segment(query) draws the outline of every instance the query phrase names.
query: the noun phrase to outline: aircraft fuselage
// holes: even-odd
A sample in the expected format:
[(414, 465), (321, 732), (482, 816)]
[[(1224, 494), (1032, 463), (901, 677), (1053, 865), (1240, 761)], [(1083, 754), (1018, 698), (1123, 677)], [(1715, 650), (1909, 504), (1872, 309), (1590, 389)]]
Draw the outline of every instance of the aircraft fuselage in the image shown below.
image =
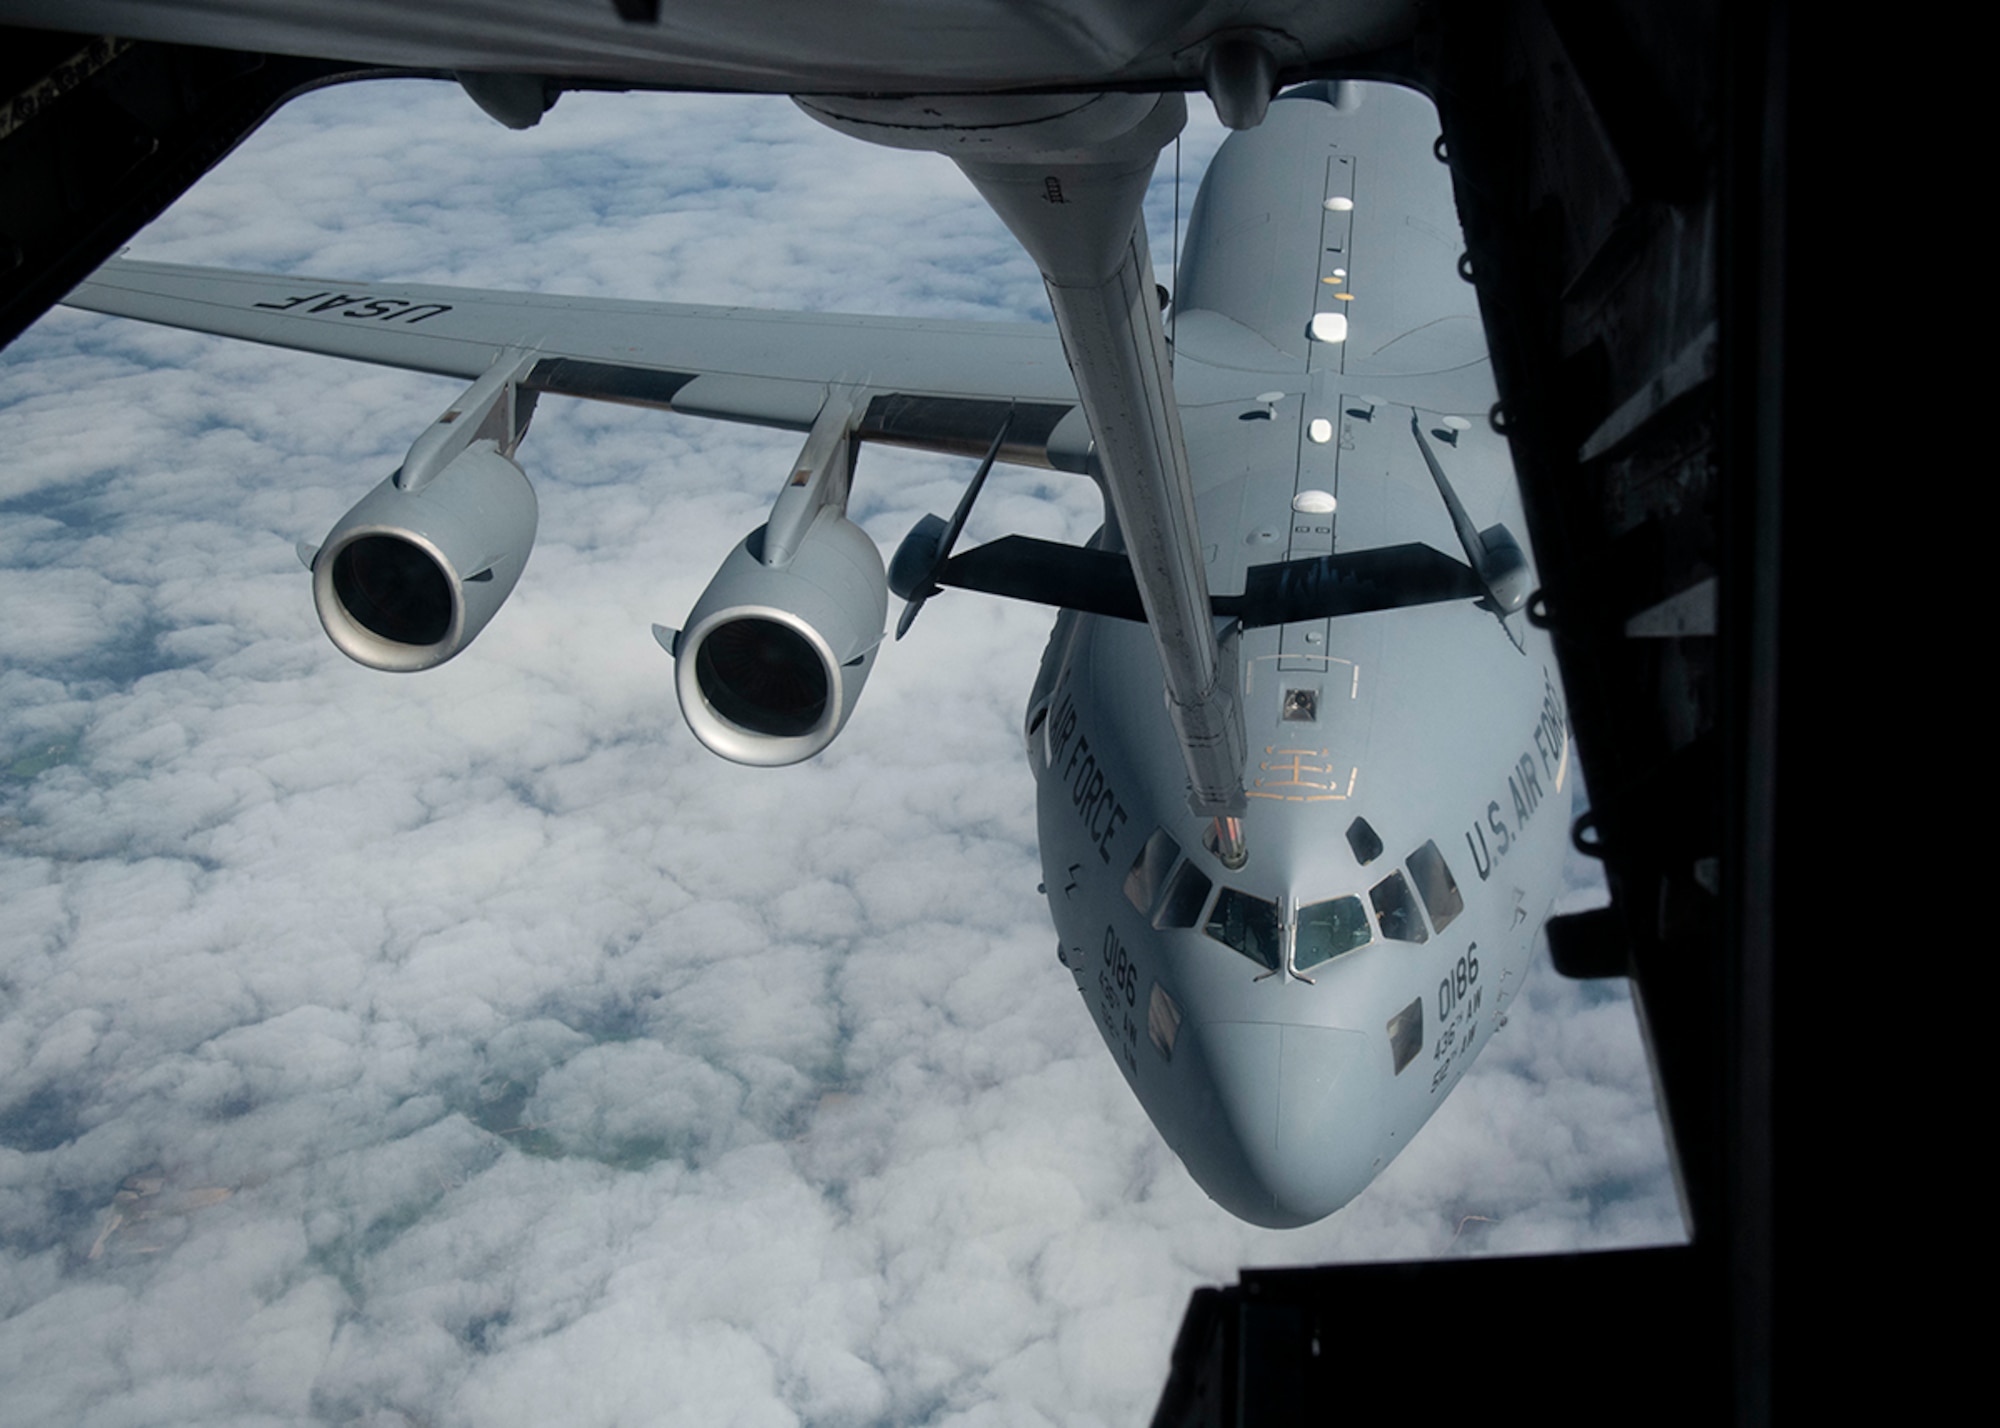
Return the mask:
[[(1207, 1193), (1240, 1217), (1273, 1227), (1306, 1224), (1346, 1204), (1402, 1149), (1463, 1075), (1519, 990), (1560, 881), (1570, 759), (1564, 701), (1548, 641), (1516, 614), (1503, 631), (1492, 612), (1463, 601), (1224, 633), (1248, 737), (1248, 863), (1232, 871), (1207, 844), (1162, 698), (1158, 655), (1143, 625), (1079, 613), (1060, 617), (1026, 714), (1047, 890), (1061, 954), (1116, 1062), (1157, 1127)], [(1507, 445), (1486, 423), (1494, 391), (1473, 290), (1457, 276), (1458, 226), (1431, 105), (1409, 90), (1345, 88), (1339, 100), (1282, 99), (1259, 129), (1231, 137), (1214, 160), (1193, 213), (1176, 301), (1174, 381), (1192, 468), (1209, 586), (1218, 597), (1240, 592), (1250, 566), (1417, 541), (1451, 553), (1457, 541), (1410, 424), (1413, 410), (1475, 522), (1523, 527)]]

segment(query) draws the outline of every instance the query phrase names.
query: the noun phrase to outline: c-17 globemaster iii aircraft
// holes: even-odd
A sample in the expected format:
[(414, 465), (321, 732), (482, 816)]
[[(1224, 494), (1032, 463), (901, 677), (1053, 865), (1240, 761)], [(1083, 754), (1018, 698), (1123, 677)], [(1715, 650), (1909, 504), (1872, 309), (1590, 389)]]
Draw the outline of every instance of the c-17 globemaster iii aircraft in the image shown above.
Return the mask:
[[(1429, 101), (1406, 89), (1322, 83), (1281, 95), (1221, 147), (1196, 201), (1166, 319), (1137, 208), (1158, 153), (1185, 116), (1178, 94), (799, 101), (818, 120), (867, 140), (950, 154), (1042, 267), (1057, 328), (750, 311), (235, 273), (116, 260), (69, 297), (74, 306), (472, 381), (468, 389), (318, 546), (301, 545), (322, 623), (340, 650), (375, 669), (420, 671), (464, 650), (520, 579), (536, 529), (536, 500), (515, 456), (542, 393), (617, 401), (804, 432), (768, 520), (736, 546), (678, 630), (657, 627), (691, 731), (724, 758), (765, 766), (811, 758), (844, 728), (885, 641), (889, 591), (906, 599), (898, 635), (945, 586), (981, 590), (1061, 607), (1023, 722), (1058, 953), (1140, 1103), (1205, 1191), (1238, 1217), (1267, 1226), (1302, 1226), (1351, 1200), (1411, 1140), (1486, 1043), (1521, 985), (1560, 879), (1570, 752), (1563, 696), (1548, 643), (1525, 613), (1532, 581), (1506, 442), (1490, 428), (1494, 387)], [(984, 458), (956, 516), (922, 521), (888, 563), (845, 513), (856, 454), (868, 440)], [(1011, 536), (956, 554), (965, 514), (995, 464), (1042, 465), (1094, 478), (1106, 493), (1105, 525), (1084, 549)]]

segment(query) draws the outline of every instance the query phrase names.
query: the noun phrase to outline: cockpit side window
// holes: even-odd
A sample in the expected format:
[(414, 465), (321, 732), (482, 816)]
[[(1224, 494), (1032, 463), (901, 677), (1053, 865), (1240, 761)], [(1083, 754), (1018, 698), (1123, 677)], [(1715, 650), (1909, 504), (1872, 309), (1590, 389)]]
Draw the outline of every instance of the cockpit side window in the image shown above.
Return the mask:
[(1427, 941), (1428, 933), (1407, 882), (1401, 872), (1395, 872), (1371, 889), (1370, 896), (1383, 937), (1387, 940), (1420, 943)]
[(1309, 905), (1300, 910), (1293, 963), (1300, 970), (1311, 968), (1368, 943), (1372, 935), (1360, 897), (1351, 895)]
[(1434, 840), (1428, 842), (1410, 854), (1407, 861), (1410, 875), (1437, 931), (1442, 933), (1464, 909), (1463, 897)]
[(1152, 926), (1157, 929), (1191, 928), (1198, 925), (1212, 885), (1208, 876), (1191, 860), (1181, 864), (1170, 881), (1166, 896), (1152, 921)]
[(1208, 936), (1227, 945), (1268, 969), (1277, 970), (1281, 957), (1279, 913), (1275, 904), (1249, 895), (1237, 889), (1224, 887), (1204, 929)]
[(1132, 904), (1142, 915), (1150, 913), (1167, 875), (1180, 851), (1174, 839), (1162, 827), (1150, 836), (1132, 865), (1124, 881), (1124, 893)]

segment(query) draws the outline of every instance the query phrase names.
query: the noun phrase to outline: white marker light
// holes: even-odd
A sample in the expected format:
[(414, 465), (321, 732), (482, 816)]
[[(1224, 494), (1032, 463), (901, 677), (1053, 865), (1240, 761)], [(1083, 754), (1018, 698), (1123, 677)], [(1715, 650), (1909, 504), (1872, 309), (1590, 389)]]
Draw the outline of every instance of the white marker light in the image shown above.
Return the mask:
[(1341, 212), (1353, 210), (1353, 199), (1343, 196), (1328, 197), (1324, 202), (1324, 207), (1330, 211)]
[(1318, 489), (1306, 489), (1296, 495), (1292, 504), (1295, 512), (1302, 514), (1332, 514), (1336, 508), (1336, 498), (1329, 492)]
[(1331, 422), (1324, 418), (1315, 418), (1308, 424), (1308, 437), (1314, 444), (1325, 444), (1331, 441), (1333, 436), (1333, 427)]
[(1309, 330), (1310, 337), (1315, 341), (1328, 344), (1344, 342), (1348, 334), (1348, 321), (1345, 314), (1337, 312), (1321, 312), (1312, 318)]

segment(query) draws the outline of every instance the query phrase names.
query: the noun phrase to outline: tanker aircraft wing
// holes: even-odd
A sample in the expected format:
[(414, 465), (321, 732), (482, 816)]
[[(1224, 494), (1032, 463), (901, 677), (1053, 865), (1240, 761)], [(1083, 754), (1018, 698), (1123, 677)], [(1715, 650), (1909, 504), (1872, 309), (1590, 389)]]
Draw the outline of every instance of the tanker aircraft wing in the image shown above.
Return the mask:
[(849, 428), (854, 438), (978, 456), (1005, 420), (1009, 432), (1001, 460), (1081, 470), (1089, 439), (1079, 412), (1051, 457), (1050, 438), (1077, 406), (1076, 389), (1058, 337), (1050, 325), (880, 317), (648, 302), (248, 273), (113, 259), (63, 300), (72, 307), (417, 372), (477, 380), (504, 364), (521, 391), (613, 401), (788, 430), (808, 431), (834, 392), (860, 399)]

